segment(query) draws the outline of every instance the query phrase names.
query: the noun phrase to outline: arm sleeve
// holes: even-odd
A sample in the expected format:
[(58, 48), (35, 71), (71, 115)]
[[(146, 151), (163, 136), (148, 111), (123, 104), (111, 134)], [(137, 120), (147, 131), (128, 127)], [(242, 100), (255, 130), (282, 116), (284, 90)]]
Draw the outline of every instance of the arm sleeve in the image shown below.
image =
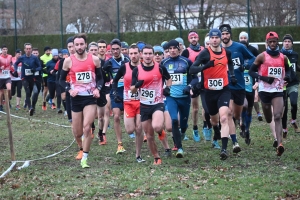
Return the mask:
[(160, 65), (160, 70), (162, 74), (163, 79), (165, 80), (169, 80), (171, 77), (168, 71), (165, 67)]
[(96, 81), (96, 86), (99, 91), (101, 90), (104, 83), (103, 74), (102, 76), (102, 71), (101, 67), (97, 68), (96, 69), (96, 77), (97, 83)]
[(191, 73), (189, 74), (196, 74), (200, 72), (204, 69), (202, 65), (201, 67), (200, 65), (205, 64), (210, 60), (210, 55), (207, 49), (203, 49), (205, 50), (202, 50), (190, 68), (189, 72)]
[(250, 67), (253, 63), (255, 59), (254, 55), (244, 46), (243, 45), (242, 53), (244, 57), (244, 59), (248, 59), (248, 61), (246, 65), (245, 66), (245, 67), (248, 71)]
[(231, 52), (230, 51), (225, 49), (226, 50), (226, 54), (228, 61), (228, 69), (231, 76), (234, 75), (234, 67), (233, 62), (231, 58)]
[(137, 67), (133, 69), (132, 73), (132, 77), (131, 86), (135, 85), (135, 84), (138, 80), (138, 76), (137, 78), (138, 74), (138, 68)]
[(13, 66), (14, 66), (14, 71), (17, 71), (19, 63), (21, 63), (21, 61), (22, 57), (19, 57), (16, 62), (15, 62)]
[(258, 72), (258, 67), (260, 66), (257, 66), (257, 65), (253, 63), (249, 70), (249, 72), (248, 72), (251, 77), (255, 79), (257, 79), (259, 75), (255, 72)]
[(291, 77), (290, 63), (288, 58), (286, 56), (285, 58), (285, 63), (284, 61), (285, 67), (285, 76), (287, 76)]
[(66, 82), (66, 78), (69, 72), (70, 71), (61, 70), (61, 75), (59, 81), (59, 83), (62, 87), (66, 89), (66, 91), (70, 90), (70, 86), (69, 83)]
[(121, 78), (121, 77), (125, 75), (126, 71), (125, 65), (121, 65), (115, 77), (114, 76), (112, 87), (113, 91), (116, 91), (117, 90), (118, 82)]

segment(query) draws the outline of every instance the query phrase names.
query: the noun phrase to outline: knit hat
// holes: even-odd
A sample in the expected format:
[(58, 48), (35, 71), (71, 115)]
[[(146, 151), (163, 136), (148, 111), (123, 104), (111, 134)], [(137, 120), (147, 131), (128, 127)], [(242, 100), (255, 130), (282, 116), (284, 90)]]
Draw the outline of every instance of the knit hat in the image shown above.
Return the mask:
[(138, 46), (139, 51), (143, 51), (142, 50), (146, 44), (146, 43), (142, 41), (138, 41), (136, 44), (137, 48)]
[(181, 44), (184, 44), (184, 42), (182, 38), (180, 37), (175, 38), (176, 41)]
[(172, 45), (173, 46), (179, 49), (180, 51), (179, 42), (178, 41), (173, 39), (172, 41), (171, 39), (168, 43), (168, 47), (169, 49)]
[(247, 39), (247, 41), (249, 37), (247, 32), (243, 31), (239, 34), (239, 38), (244, 37), (248, 38)]
[(68, 44), (68, 43), (72, 42), (72, 44), (74, 40), (73, 36), (71, 37), (69, 37), (66, 41), (67, 46)]
[(157, 46), (153, 46), (154, 52), (155, 53), (156, 52), (160, 52), (164, 53), (164, 49), (160, 46), (156, 45)]
[(209, 43), (209, 36), (206, 36), (204, 42), (204, 44), (205, 46), (208, 41)]
[(122, 43), (121, 41), (121, 47), (124, 48), (128, 49), (129, 47), (127, 42), (123, 41)]
[(285, 34), (283, 38), (283, 41), (287, 39), (291, 40), (291, 41), (293, 45), (293, 37), (289, 34)]
[(219, 29), (215, 28), (214, 28), (210, 30), (209, 33), (209, 38), (213, 37), (211, 36), (216, 36), (220, 38), (221, 38), (221, 31)]
[(227, 32), (231, 34), (232, 34), (231, 30), (231, 26), (228, 24), (222, 24), (221, 26), (220, 24), (219, 30), (222, 32)]
[(51, 54), (52, 52), (52, 56), (58, 56), (58, 49), (52, 49)]
[(15, 53), (21, 53), (21, 49), (16, 49)]
[(269, 32), (268, 34), (267, 32), (266, 39), (266, 40), (276, 38), (274, 39), (279, 39), (278, 34), (275, 32)]
[(62, 49), (61, 52), (63, 54), (68, 54), (69, 53), (67, 49)]
[(48, 51), (46, 50), (51, 50), (51, 47), (47, 46), (45, 47), (44, 48), (44, 52)]

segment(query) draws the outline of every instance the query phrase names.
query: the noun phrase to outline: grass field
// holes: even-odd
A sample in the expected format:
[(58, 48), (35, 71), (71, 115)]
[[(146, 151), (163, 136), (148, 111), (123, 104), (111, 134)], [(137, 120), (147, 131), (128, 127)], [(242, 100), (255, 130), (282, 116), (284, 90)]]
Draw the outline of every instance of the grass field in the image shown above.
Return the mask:
[[(276, 150), (272, 147), (273, 139), (269, 130), (269, 126), (264, 122), (259, 122), (254, 113), (251, 131), (251, 145), (247, 146), (242, 138), (238, 137), (242, 151), (237, 155), (232, 153), (231, 140), (229, 147), (230, 157), (224, 161), (219, 160), (219, 150), (211, 149), (211, 142), (205, 142), (202, 137), (200, 143), (195, 143), (192, 139), (192, 132), (190, 127), (187, 132), (188, 141), (183, 141), (183, 146), (186, 154), (184, 158), (179, 159), (174, 156), (170, 158), (162, 158), (163, 164), (159, 166), (152, 166), (153, 160), (145, 142), (142, 149), (142, 156), (147, 162), (138, 164), (135, 159), (135, 149), (134, 142), (127, 134), (123, 134), (124, 147), (127, 151), (121, 155), (115, 155), (117, 145), (113, 129), (109, 129), (107, 134), (108, 144), (104, 146), (99, 146), (96, 137), (92, 144), (89, 159), (90, 169), (82, 169), (79, 162), (74, 158), (78, 149), (75, 143), (67, 150), (53, 157), (31, 162), (29, 167), (19, 170), (14, 170), (0, 180), (0, 199), (135, 199), (242, 199), (300, 199), (300, 175), (299, 142), (300, 135), (295, 133), (289, 125), (289, 135), (283, 142), (286, 150), (281, 157), (276, 157)], [(26, 119), (12, 118), (14, 146), (17, 160), (35, 159), (47, 156), (60, 151), (70, 145), (73, 140), (70, 128), (65, 128), (52, 125), (46, 122), (51, 122), (64, 125), (69, 125), (66, 118), (57, 114), (55, 110), (41, 111), (41, 101), (37, 107), (36, 113), (32, 118), (40, 121), (30, 120), (28, 111), (22, 110), (17, 111), (12, 108), (11, 113)], [(8, 132), (6, 121), (6, 115), (0, 113), (0, 175), (11, 165)], [(158, 148), (162, 154), (164, 150), (157, 138)], [(202, 127), (202, 121), (199, 121), (199, 128)], [(172, 147), (171, 136), (168, 142)], [(112, 120), (110, 126), (114, 126)], [(18, 163), (19, 167), (23, 163)]]

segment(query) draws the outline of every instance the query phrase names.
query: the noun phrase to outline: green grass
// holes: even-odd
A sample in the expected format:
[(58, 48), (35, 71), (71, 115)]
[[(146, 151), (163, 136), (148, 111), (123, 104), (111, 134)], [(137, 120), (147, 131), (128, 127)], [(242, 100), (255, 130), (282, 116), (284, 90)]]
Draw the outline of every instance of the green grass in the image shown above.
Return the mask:
[[(107, 132), (108, 144), (104, 146), (99, 146), (95, 137), (89, 156), (90, 169), (82, 169), (79, 161), (74, 159), (78, 149), (75, 143), (68, 149), (62, 153), (51, 158), (32, 162), (30, 166), (21, 170), (14, 170), (0, 180), (0, 199), (127, 199), (131, 198), (136, 199), (284, 199), (300, 199), (300, 185), (299, 134), (294, 133), (290, 126), (288, 137), (284, 142), (286, 150), (281, 157), (277, 157), (275, 150), (272, 146), (273, 139), (270, 133), (268, 124), (264, 122), (258, 122), (254, 113), (251, 131), (252, 142), (248, 147), (242, 138), (238, 137), (242, 152), (237, 155), (232, 154), (231, 140), (229, 143), (230, 157), (224, 161), (219, 160), (219, 150), (212, 149), (210, 142), (205, 142), (202, 137), (200, 143), (195, 143), (192, 139), (192, 132), (190, 127), (187, 132), (188, 141), (183, 141), (183, 146), (186, 153), (184, 159), (170, 158), (163, 158), (162, 166), (152, 166), (153, 160), (145, 142), (142, 149), (142, 156), (148, 162), (142, 163), (135, 163), (135, 148), (133, 140), (123, 133), (124, 148), (128, 151), (121, 155), (115, 155), (117, 145), (113, 128)], [(17, 160), (34, 159), (47, 156), (66, 148), (73, 140), (70, 128), (57, 127), (46, 123), (48, 121), (64, 125), (68, 125), (67, 119), (50, 109), (46, 111), (41, 110), (41, 102), (39, 102), (36, 113), (32, 118), (40, 120), (40, 122), (29, 120), (28, 112), (24, 110), (16, 111), (12, 109), (12, 114), (27, 118), (23, 119), (12, 118), (14, 145)], [(1, 149), (0, 156), (0, 175), (11, 165), (6, 115), (0, 113), (0, 145)], [(165, 151), (157, 139), (158, 148), (161, 154)], [(172, 147), (171, 136), (168, 142)], [(202, 126), (201, 120), (198, 127)]]

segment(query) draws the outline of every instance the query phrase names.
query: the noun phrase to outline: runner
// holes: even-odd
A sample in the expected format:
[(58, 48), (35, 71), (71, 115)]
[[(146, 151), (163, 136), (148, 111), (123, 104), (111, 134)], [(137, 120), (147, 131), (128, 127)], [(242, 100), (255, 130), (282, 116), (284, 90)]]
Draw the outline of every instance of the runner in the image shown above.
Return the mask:
[(288, 58), (291, 63), (292, 67), (291, 72), (291, 81), (287, 84), (286, 89), (286, 94), (285, 103), (284, 101), (285, 108), (282, 119), (283, 133), (283, 138), (287, 138), (287, 120), (288, 104), (287, 100), (289, 96), (291, 108), (291, 116), (292, 118), (290, 122), (296, 133), (300, 133), (300, 129), (299, 129), (296, 121), (297, 117), (297, 113), (298, 91), (299, 81), (295, 71), (300, 71), (300, 69), (298, 65), (298, 53), (293, 50), (293, 38), (290, 34), (286, 34), (283, 38), (283, 48), (282, 46), (281, 53), (282, 53)]
[[(83, 155), (81, 160), (81, 164), (82, 168), (86, 168), (90, 167), (87, 163), (87, 159), (90, 148), (90, 145), (92, 141), (91, 125), (94, 120), (96, 113), (96, 98), (99, 98), (102, 85), (103, 85), (103, 80), (101, 76), (101, 71), (99, 58), (87, 53), (85, 49), (87, 48), (86, 38), (86, 34), (78, 34), (74, 36), (74, 46), (76, 53), (68, 58), (64, 59), (63, 69), (61, 72), (60, 84), (69, 92), (71, 96), (72, 108), (72, 124), (73, 130), (76, 140), (80, 140), (83, 134), (84, 135), (84, 139), (82, 143)], [(70, 85), (68, 85), (66, 81), (66, 77), (69, 72), (70, 78)], [(96, 75), (99, 81), (96, 83)]]
[(22, 83), (25, 90), (26, 96), (25, 102), (27, 105), (29, 110), (29, 114), (31, 117), (34, 113), (34, 102), (31, 103), (31, 96), (35, 83), (35, 74), (42, 70), (41, 64), (39, 60), (36, 56), (32, 55), (32, 45), (29, 43), (25, 43), (24, 46), (24, 50), (25, 54), (18, 58), (16, 62), (14, 64), (14, 71), (13, 75), (14, 77), (18, 77), (18, 71), (17, 73), (19, 63), (22, 63), (21, 74)]
[(230, 80), (232, 85), (236, 85), (237, 81), (234, 73), (233, 62), (231, 58), (231, 52), (225, 48), (221, 47), (221, 31), (218, 29), (211, 29), (209, 33), (210, 41), (210, 46), (202, 51), (197, 58), (190, 69), (190, 74), (196, 74), (201, 72), (202, 76), (201, 82), (203, 85), (205, 92), (205, 100), (210, 117), (211, 123), (214, 127), (219, 125), (219, 119), (221, 124), (221, 133), (222, 147), (220, 155), (220, 159), (223, 160), (227, 159), (228, 156), (227, 151), (227, 146), (229, 134), (229, 104), (231, 93), (230, 94), (229, 81), (227, 71), (229, 71)]
[[(38, 100), (38, 97), (40, 93), (43, 81), (42, 74), (42, 70), (38, 70), (38, 71), (34, 73), (34, 80), (35, 78), (34, 85), (32, 95), (32, 106), (35, 112), (36, 106), (36, 104)], [(41, 61), (39, 57), (39, 53), (38, 48), (33, 48), (32, 51), (32, 55), (36, 56), (38, 59), (42, 67), (43, 62)]]
[(140, 95), (138, 91), (135, 93), (131, 93), (130, 87), (132, 79), (132, 70), (140, 64), (140, 58), (139, 54), (140, 54), (138, 47), (135, 45), (129, 46), (129, 57), (131, 61), (122, 65), (118, 71), (113, 81), (113, 90), (115, 95), (113, 100), (118, 103), (123, 101), (121, 97), (117, 95), (118, 81), (123, 78), (124, 86), (124, 91), (123, 95), (124, 99), (124, 120), (125, 129), (128, 134), (135, 132), (136, 136), (135, 138), (136, 150), (136, 161), (139, 163), (146, 161), (141, 157), (141, 149), (144, 137), (143, 138), (143, 133), (141, 124), (140, 111)]
[(267, 123), (271, 123), (273, 117), (274, 119), (276, 136), (278, 144), (277, 149), (277, 156), (281, 156), (285, 149), (282, 144), (282, 131), (281, 118), (283, 110), (284, 103), (283, 98), (283, 89), (285, 82), (290, 80), (290, 68), (288, 62), (288, 58), (281, 53), (279, 49), (279, 38), (277, 32), (270, 32), (266, 35), (267, 45), (267, 50), (262, 53), (258, 55), (254, 62), (249, 71), (249, 75), (259, 80), (259, 94), (261, 101), (263, 112)]
[(43, 103), (42, 108), (43, 110), (47, 110), (46, 101), (46, 97), (48, 93), (48, 89), (47, 82), (48, 84), (47, 77), (48, 77), (46, 64), (48, 64), (46, 63), (52, 59), (51, 50), (52, 49), (48, 46), (47, 45), (44, 49), (44, 53), (40, 58), (43, 62), (43, 67), (42, 65), (43, 71), (43, 76), (42, 74), (43, 80)]
[[(163, 60), (161, 63), (168, 71), (170, 73), (172, 80), (172, 87), (170, 92), (170, 96), (166, 96), (166, 100), (168, 108), (173, 108), (168, 110), (172, 121), (172, 132), (174, 143), (178, 149), (176, 155), (177, 158), (183, 158), (184, 153), (181, 141), (185, 138), (185, 133), (187, 129), (188, 125), (188, 120), (191, 100), (190, 95), (190, 87), (187, 87), (190, 83), (192, 79), (191, 75), (189, 73), (189, 69), (192, 64), (192, 62), (188, 59), (186, 57), (180, 56), (179, 52), (180, 50), (179, 43), (175, 40), (171, 40), (168, 42), (170, 57)], [(179, 112), (179, 117), (177, 116)], [(180, 118), (180, 123), (178, 122)]]
[[(119, 95), (123, 100), (124, 83), (120, 80), (118, 84), (117, 94), (113, 94), (113, 91), (110, 92), (111, 106), (113, 111), (114, 119), (114, 130), (116, 134), (118, 145), (117, 151), (116, 154), (118, 154), (122, 153), (126, 151), (123, 146), (122, 141), (122, 133), (120, 121), (121, 114), (124, 109), (123, 103), (121, 102), (116, 103), (114, 100), (114, 96)], [(111, 48), (113, 56), (113, 57), (106, 61), (103, 67), (103, 69), (105, 73), (109, 73), (113, 78), (115, 77), (121, 65), (126, 63), (130, 61), (128, 57), (124, 56), (121, 52), (121, 44), (120, 40), (116, 39), (113, 39), (110, 44), (111, 44)]]
[(11, 97), (11, 79), (10, 74), (12, 63), (12, 56), (8, 54), (7, 55), (8, 49), (6, 45), (3, 45), (2, 48), (2, 53), (0, 56), (0, 103), (0, 111), (3, 111), (3, 107), (2, 104), (3, 100), (2, 98), (4, 95), (4, 89), (7, 89), (9, 99), (6, 99), (6, 101), (10, 101)]
[[(21, 93), (22, 89), (21, 71), (22, 63), (19, 63), (17, 71), (18, 73), (18, 77), (13, 77), (15, 76), (11, 75), (12, 86), (11, 91), (11, 96), (14, 96), (16, 93), (16, 110), (20, 110)], [(15, 57), (12, 57), (12, 63), (14, 64), (19, 57), (20, 57), (22, 53), (20, 49), (17, 49), (15, 52)], [(13, 69), (12, 71), (14, 71)]]
[[(230, 136), (232, 140), (233, 146), (233, 152), (238, 154), (241, 150), (240, 146), (239, 146), (236, 134), (236, 129), (235, 124), (240, 124), (240, 119), (243, 107), (245, 96), (245, 87), (244, 72), (244, 68), (249, 69), (255, 58), (251, 52), (247, 50), (245, 46), (239, 43), (232, 41), (231, 25), (227, 24), (222, 24), (219, 28), (222, 34), (222, 46), (226, 49), (231, 50), (231, 58), (234, 64), (234, 73), (238, 83), (233, 86), (230, 82), (229, 86), (231, 93), (231, 97), (229, 107), (230, 110), (229, 115), (229, 126)], [(244, 61), (247, 60), (247, 63)]]
[[(184, 50), (183, 51), (181, 55), (185, 57), (190, 59), (193, 63), (199, 54), (204, 48), (203, 46), (200, 46), (199, 41), (199, 36), (197, 32), (193, 30), (191, 31), (190, 31), (188, 35), (188, 39), (190, 43), (189, 47)], [(193, 133), (193, 138), (195, 142), (200, 142), (200, 138), (197, 123), (198, 125), (198, 120), (199, 102), (200, 90), (194, 90), (192, 96), (191, 94), (192, 108), (192, 113)], [(204, 138), (210, 140), (211, 136), (211, 129), (207, 129), (207, 127), (203, 128), (203, 133), (206, 137), (207, 134), (207, 138)], [(198, 81), (195, 82), (198, 83)], [(193, 87), (195, 86), (194, 84)]]
[[(170, 87), (172, 83), (171, 77), (166, 69), (159, 64), (153, 61), (154, 55), (154, 51), (152, 45), (145, 45), (142, 50), (143, 63), (141, 63), (138, 67), (134, 68), (132, 74), (131, 91), (134, 95), (137, 91), (140, 93), (140, 111), (141, 117), (142, 127), (145, 132), (147, 136), (147, 140), (148, 146), (151, 152), (154, 157), (154, 161), (153, 165), (160, 165), (162, 161), (159, 155), (155, 141), (154, 135), (154, 131), (158, 133), (161, 140), (165, 137), (165, 133), (163, 130), (164, 118), (163, 114), (164, 108), (163, 99), (163, 95), (167, 96), (170, 95)], [(165, 89), (163, 89), (163, 84), (164, 80), (167, 80)]]

